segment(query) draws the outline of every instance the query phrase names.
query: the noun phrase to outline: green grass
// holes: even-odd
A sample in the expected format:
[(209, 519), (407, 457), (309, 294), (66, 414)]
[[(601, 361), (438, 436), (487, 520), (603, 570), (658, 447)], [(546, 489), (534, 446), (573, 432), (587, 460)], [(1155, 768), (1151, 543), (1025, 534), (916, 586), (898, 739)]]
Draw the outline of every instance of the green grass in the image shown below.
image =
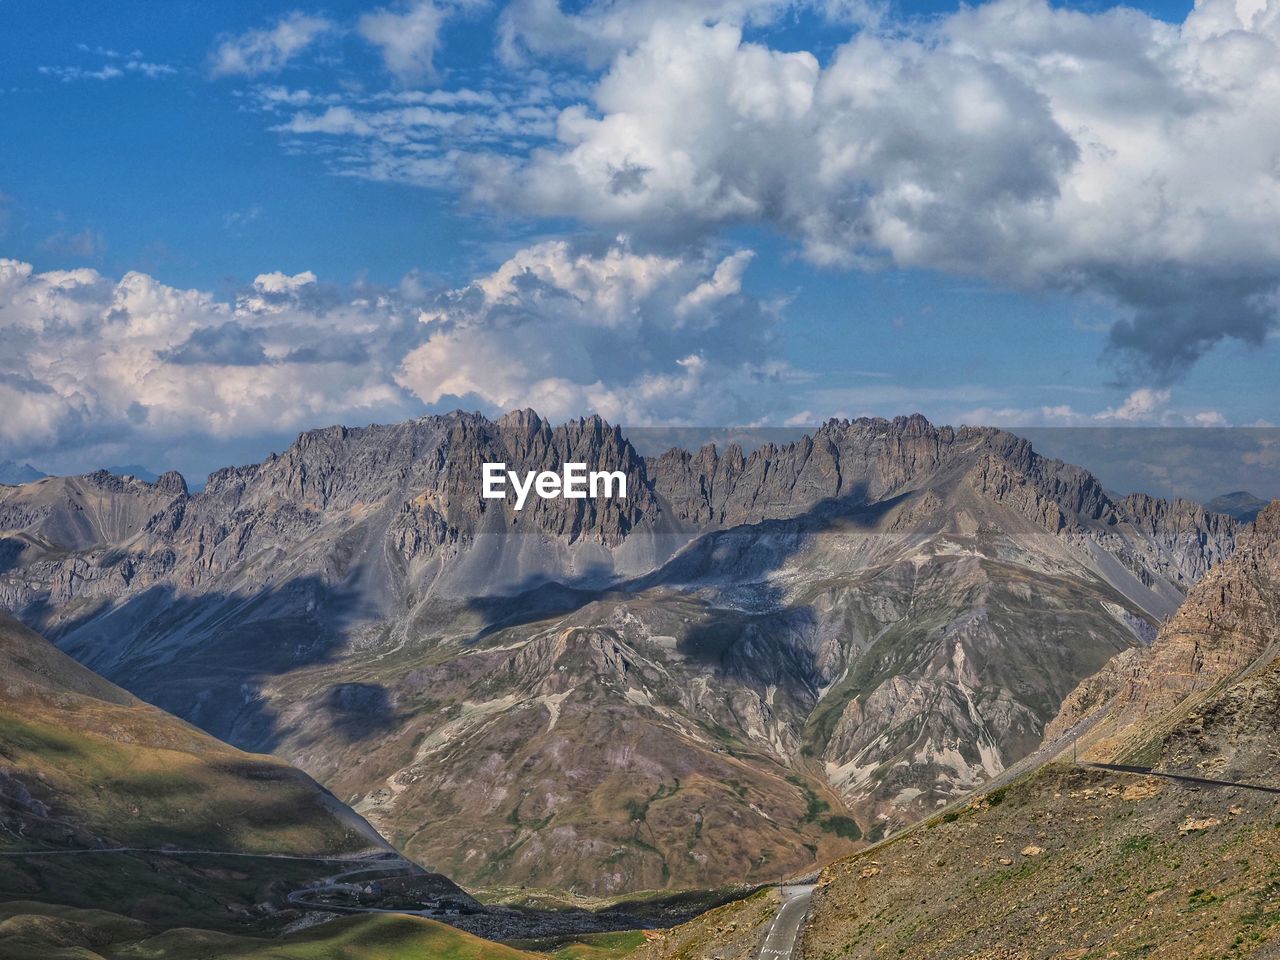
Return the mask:
[[(0, 710), (0, 763), (15, 770), (23, 781), (39, 783), (42, 801), (88, 831), (126, 846), (157, 847), (166, 844), (187, 848), (248, 851), (337, 852), (350, 848), (346, 829), (320, 806), (320, 796), (289, 768), (268, 759), (237, 753), (149, 708), (94, 704), (83, 709), (45, 716), (35, 711)], [(131, 740), (112, 739), (114, 729), (128, 729)]]
[(833, 833), (842, 838), (852, 840), (859, 840), (862, 836), (862, 832), (856, 821), (850, 817), (841, 815), (834, 815), (826, 817), (819, 821), (819, 825), (824, 831)]
[(830, 809), (829, 804), (818, 796), (809, 784), (796, 775), (788, 775), (786, 779), (801, 792), (807, 806), (806, 813), (800, 822), (805, 823), (811, 823), (817, 821), (819, 817)]
[(1150, 850), (1155, 843), (1155, 837), (1149, 833), (1127, 837), (1119, 846), (1118, 853), (1122, 856), (1138, 853), (1144, 853)]
[[(530, 960), (537, 955), (481, 939), (434, 921), (398, 915), (374, 915), (344, 918), (283, 938), (261, 938), (182, 927), (150, 935), (137, 923), (109, 913), (34, 904), (8, 904), (0, 914), (0, 960), (75, 958), (82, 960), (454, 960)], [(578, 954), (584, 960), (604, 960), (620, 953)]]

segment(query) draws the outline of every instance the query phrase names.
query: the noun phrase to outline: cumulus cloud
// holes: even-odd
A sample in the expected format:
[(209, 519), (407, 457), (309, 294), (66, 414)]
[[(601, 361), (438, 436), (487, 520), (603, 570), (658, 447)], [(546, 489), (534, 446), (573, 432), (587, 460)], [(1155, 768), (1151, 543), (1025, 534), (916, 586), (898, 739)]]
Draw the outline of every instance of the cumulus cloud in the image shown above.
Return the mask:
[(1134, 391), (1117, 407), (1109, 408), (1096, 415), (1097, 420), (1126, 423), (1147, 422), (1157, 419), (1165, 410), (1171, 398), (1171, 391), (1142, 388)]
[[(414, 313), (388, 300), (337, 297), (314, 288), (314, 277), (261, 276), (231, 304), (202, 291), (177, 289), (138, 272), (114, 281), (88, 269), (35, 273), (29, 264), (0, 259), (0, 393), (6, 415), (0, 422), (0, 444), (34, 455), (97, 447), (115, 442), (131, 445), (180, 441), (189, 444), (193, 437), (234, 438), (279, 432), (347, 416), (400, 414), (408, 410), (407, 399), (389, 375), (407, 347), (401, 341), (415, 329)], [(291, 354), (304, 344), (351, 346), (317, 368), (292, 361)]]
[(210, 72), (213, 77), (236, 76), (256, 76), (278, 72), (322, 36), (334, 29), (334, 24), (328, 19), (295, 11), (281, 18), (271, 28), (256, 28), (237, 35), (223, 37), (213, 51), (210, 60)]
[[(759, 418), (781, 404), (796, 374), (783, 364), (761, 365), (756, 358), (774, 353), (778, 314), (739, 289), (745, 253), (668, 255), (637, 251), (621, 238), (611, 242), (546, 242), (518, 251), (492, 272), (456, 289), (423, 290), (415, 277), (393, 288), (343, 290), (325, 285), (312, 273), (263, 272), (228, 301), (201, 290), (183, 290), (136, 271), (114, 280), (91, 269), (37, 272), (27, 263), (0, 259), (0, 447), (6, 456), (83, 470), (104, 462), (156, 460), (158, 450), (177, 450), (179, 467), (219, 465), (200, 460), (212, 443), (256, 451), (295, 431), (327, 423), (398, 419), (461, 405), (493, 413), (528, 404), (551, 416), (567, 417), (595, 411), (628, 423), (742, 422)], [(710, 284), (716, 295), (690, 296)]]
[(472, 396), (495, 408), (529, 405), (552, 417), (574, 416), (589, 410), (626, 423), (671, 423), (744, 422), (764, 416), (796, 374), (784, 364), (761, 365), (759, 358), (773, 353), (778, 316), (770, 307), (740, 292), (740, 275), (750, 255), (742, 250), (723, 258), (679, 257), (637, 252), (623, 237), (602, 249), (580, 248), (566, 241), (548, 241), (520, 251), (492, 273), (440, 296), (434, 307), (421, 313), (427, 340), (407, 355), (395, 379), (428, 405), (448, 396)]
[[(886, 22), (861, 29), (823, 61), (805, 51), (786, 52), (744, 39), (740, 24), (751, 6), (720, 15), (613, 18), (615, 52), (588, 100), (561, 111), (554, 141), (521, 157), (493, 154), (471, 163), (477, 197), (498, 207), (685, 240), (738, 224), (767, 224), (795, 238), (814, 263), (854, 269), (889, 263), (980, 277), (1018, 288), (1071, 290), (1104, 297), (1120, 312), (1109, 341), (1129, 373), (1158, 387), (1176, 380), (1205, 351), (1226, 337), (1259, 344), (1275, 326), (1280, 270), (1280, 127), (1271, 121), (1280, 95), (1280, 8), (1276, 4), (1202, 0), (1182, 24), (1168, 24), (1126, 7), (1095, 13), (1050, 6), (1045, 0), (995, 0), (917, 25)], [(594, 4), (571, 16), (554, 3), (526, 0), (508, 11), (508, 30), (528, 50), (550, 52), (554, 37), (582, 46), (572, 31), (606, 8)], [(649, 12), (700, 6), (652, 1)]]

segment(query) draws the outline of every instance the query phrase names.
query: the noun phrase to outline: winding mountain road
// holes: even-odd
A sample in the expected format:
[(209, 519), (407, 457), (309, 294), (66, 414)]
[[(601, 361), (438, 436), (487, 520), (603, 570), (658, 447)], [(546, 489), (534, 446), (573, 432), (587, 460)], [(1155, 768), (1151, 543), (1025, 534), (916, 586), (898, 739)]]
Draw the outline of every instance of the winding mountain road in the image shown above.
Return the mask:
[(811, 897), (815, 888), (814, 884), (798, 884), (782, 887), (782, 902), (767, 933), (759, 955), (760, 960), (788, 960), (792, 957), (798, 935), (809, 908)]

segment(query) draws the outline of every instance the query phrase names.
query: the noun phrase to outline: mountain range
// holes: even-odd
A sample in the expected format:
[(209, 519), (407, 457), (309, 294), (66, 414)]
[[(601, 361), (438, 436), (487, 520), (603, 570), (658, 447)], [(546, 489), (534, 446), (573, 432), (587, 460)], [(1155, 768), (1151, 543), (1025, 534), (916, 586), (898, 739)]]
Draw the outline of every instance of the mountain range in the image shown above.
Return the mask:
[[(1037, 455), (1026, 441), (997, 429), (936, 427), (920, 417), (831, 421), (795, 444), (640, 454), (619, 429), (595, 417), (554, 426), (529, 410), (496, 419), (460, 413), (383, 426), (313, 430), (262, 463), (216, 471), (197, 494), (174, 472), (150, 482), (103, 472), (0, 489), (0, 603), (87, 666), (140, 697), (243, 749), (274, 754), (306, 770), (421, 864), (471, 885), (517, 884), (600, 893), (766, 880), (852, 851), (938, 810), (1032, 754), (1071, 691), (1117, 656), (1148, 645), (1194, 583), (1234, 552), (1238, 522), (1189, 502), (1109, 495), (1088, 471)], [(480, 496), (481, 464), (502, 461), (514, 470), (559, 470), (564, 461), (627, 474), (627, 500), (533, 500), (524, 510)]]

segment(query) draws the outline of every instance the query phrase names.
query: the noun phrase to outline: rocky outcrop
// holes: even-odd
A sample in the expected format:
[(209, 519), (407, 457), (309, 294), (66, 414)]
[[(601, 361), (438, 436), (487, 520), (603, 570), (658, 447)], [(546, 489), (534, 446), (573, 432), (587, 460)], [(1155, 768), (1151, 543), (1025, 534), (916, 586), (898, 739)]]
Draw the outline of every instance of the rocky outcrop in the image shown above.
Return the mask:
[(766, 444), (748, 456), (734, 444), (721, 455), (712, 444), (692, 454), (677, 448), (649, 462), (655, 490), (678, 519), (700, 525), (729, 526), (795, 516), (831, 500), (853, 504), (879, 501), (936, 470), (945, 460), (973, 447), (975, 441), (994, 435), (996, 431), (935, 427), (918, 414), (889, 421), (877, 418), (827, 422), (812, 436), (784, 446)]

